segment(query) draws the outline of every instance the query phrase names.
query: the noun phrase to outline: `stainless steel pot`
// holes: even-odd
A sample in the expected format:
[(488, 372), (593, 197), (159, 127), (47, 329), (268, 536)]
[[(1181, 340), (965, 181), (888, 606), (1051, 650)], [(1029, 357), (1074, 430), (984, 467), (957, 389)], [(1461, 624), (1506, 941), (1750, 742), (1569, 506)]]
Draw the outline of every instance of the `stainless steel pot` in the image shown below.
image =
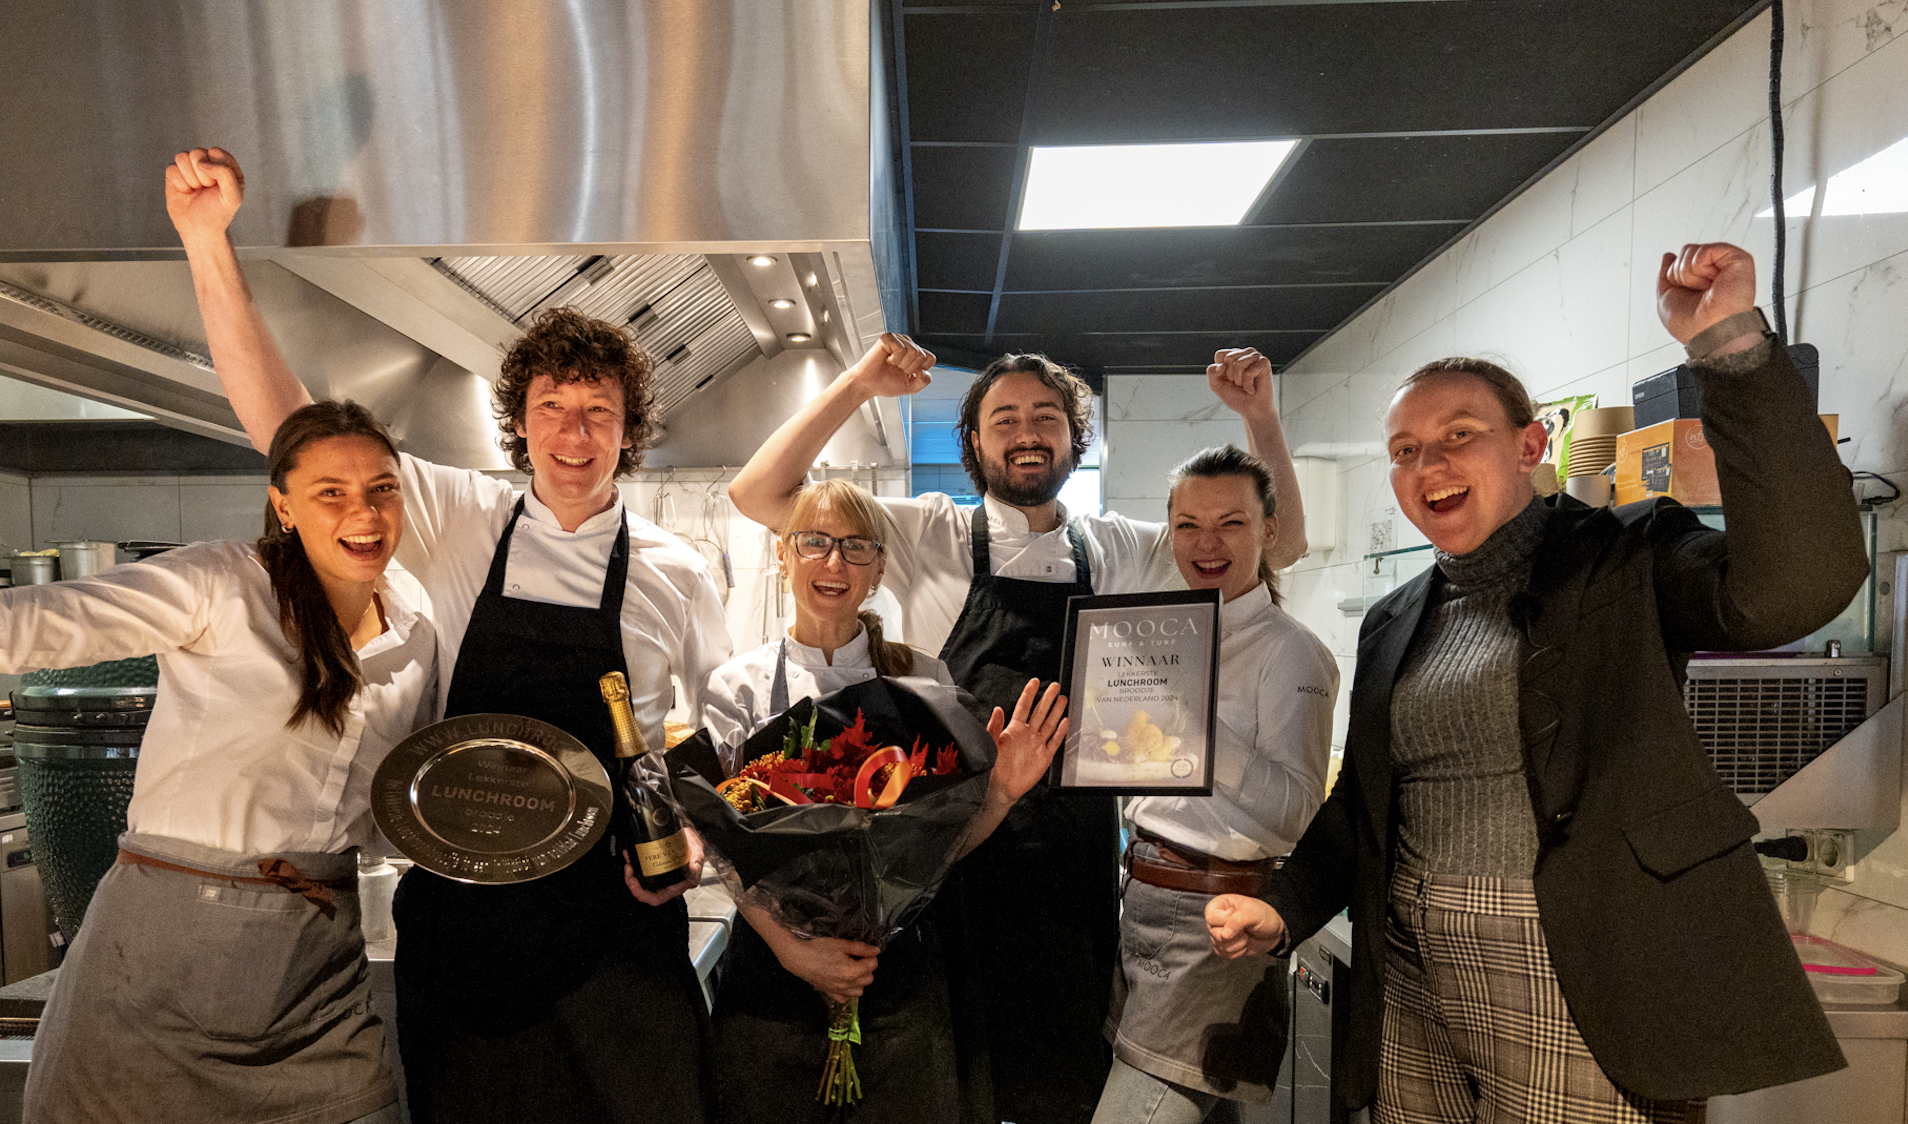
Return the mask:
[(13, 584), (19, 586), (45, 584), (58, 580), (58, 559), (51, 556), (15, 556), (11, 561), (11, 574)]
[(113, 542), (87, 541), (60, 541), (52, 544), (59, 552), (60, 580), (71, 580), (96, 574), (115, 565), (117, 544)]

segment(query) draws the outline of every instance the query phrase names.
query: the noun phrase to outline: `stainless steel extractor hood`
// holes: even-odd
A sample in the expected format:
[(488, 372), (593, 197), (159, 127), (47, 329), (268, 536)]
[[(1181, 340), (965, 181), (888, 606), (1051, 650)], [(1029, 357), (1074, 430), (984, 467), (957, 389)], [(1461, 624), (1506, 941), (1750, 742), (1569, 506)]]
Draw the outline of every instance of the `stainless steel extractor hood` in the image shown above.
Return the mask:
[[(539, 310), (565, 303), (632, 327), (655, 358), (663, 436), (648, 463), (681, 467), (739, 463), (826, 376), (853, 359), (886, 323), (876, 261), (887, 261), (894, 229), (886, 99), (870, 45), (871, 11), (865, 0), (441, 0), (259, 4), (243, 0), (25, 0), (10, 5), (0, 49), (0, 144), (35, 157), (0, 169), (0, 374), (143, 412), (179, 429), (244, 442), (211, 372), (179, 245), (164, 212), (160, 175), (175, 150), (205, 143), (230, 148), (246, 166), (248, 199), (231, 232), (261, 305), (299, 375), (318, 393), (354, 397), (379, 411), (413, 452), (451, 463), (500, 469), (487, 393), (500, 354)], [(836, 460), (905, 464), (905, 429), (892, 403), (868, 414), (830, 450)]]

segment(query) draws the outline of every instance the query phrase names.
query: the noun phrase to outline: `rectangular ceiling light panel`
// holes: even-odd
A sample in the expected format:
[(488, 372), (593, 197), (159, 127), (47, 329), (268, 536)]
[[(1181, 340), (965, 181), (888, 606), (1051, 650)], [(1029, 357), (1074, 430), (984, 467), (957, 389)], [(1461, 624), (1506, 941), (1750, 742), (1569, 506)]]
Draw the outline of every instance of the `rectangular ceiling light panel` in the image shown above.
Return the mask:
[(1273, 141), (1095, 146), (1033, 147), (1017, 228), (1022, 231), (1237, 225), (1299, 142)]

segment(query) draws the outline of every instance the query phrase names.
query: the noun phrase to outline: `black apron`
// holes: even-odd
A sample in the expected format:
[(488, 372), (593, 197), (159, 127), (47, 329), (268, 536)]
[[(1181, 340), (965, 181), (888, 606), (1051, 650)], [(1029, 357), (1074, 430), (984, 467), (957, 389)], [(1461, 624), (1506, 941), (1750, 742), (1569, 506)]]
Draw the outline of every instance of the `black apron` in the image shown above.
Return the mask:
[[(415, 868), (405, 875), (396, 894), (398, 1033), (412, 1117), (421, 1124), (491, 1121), (701, 1121), (707, 1015), (687, 948), (687, 911), (680, 898), (658, 909), (636, 902), (624, 884), (622, 859), (605, 844), (546, 878), (513, 885), (469, 885)], [(495, 549), (485, 586), (474, 606), (451, 680), (445, 717), (504, 712), (547, 721), (582, 741), (615, 777), (615, 735), (597, 680), (609, 671), (627, 672), (620, 628), (630, 549), (627, 524), (623, 523), (609, 558), (600, 607), (591, 609), (506, 598), (502, 593), (512, 535), (524, 508), (521, 498)], [(613, 823), (624, 813), (619, 790)]]
[[(813, 987), (781, 966), (772, 949), (747, 922), (738, 918), (722, 962), (714, 1019), (714, 1069), (726, 1078), (716, 1084), (715, 1124), (820, 1124), (843, 1116), (841, 1110), (822, 1105), (815, 1097), (827, 1051), (828, 1003)], [(892, 938), (881, 953), (874, 981), (861, 998), (858, 1011), (863, 1038), (854, 1056), (865, 1094), (847, 1118), (884, 1124), (955, 1124), (956, 1091), (945, 968), (933, 925), (925, 915)], [(769, 695), (769, 710), (777, 715), (789, 708), (786, 662), (787, 641), (782, 640)]]
[[(1118, 824), (1116, 799), (1105, 793), (1050, 789), (1043, 781), (1019, 801), (996, 832), (956, 867), (936, 905), (948, 949), (948, 966), (965, 1120), (1025, 1124), (1084, 1124), (1091, 1119), (1109, 1072), (1111, 1057), (1103, 1032), (1118, 955)], [(964, 607), (940, 655), (956, 682), (985, 703), (1010, 712), (1030, 676), (1051, 682), (1059, 676), (1068, 597), (1092, 595), (1089, 560), (1078, 529), (1068, 526), (1076, 574), (1072, 584), (1001, 578), (991, 572), (985, 511), (981, 506), (972, 515), (973, 577)]]

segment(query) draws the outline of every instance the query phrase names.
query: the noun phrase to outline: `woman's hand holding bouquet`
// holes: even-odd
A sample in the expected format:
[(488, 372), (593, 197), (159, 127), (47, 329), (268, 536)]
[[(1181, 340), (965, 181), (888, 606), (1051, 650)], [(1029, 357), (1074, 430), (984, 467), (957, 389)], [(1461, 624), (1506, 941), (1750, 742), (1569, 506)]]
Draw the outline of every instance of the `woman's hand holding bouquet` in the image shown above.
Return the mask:
[(851, 1046), (861, 1041), (857, 1001), (872, 982), (881, 946), (919, 915), (938, 890), (951, 864), (993, 833), (1017, 800), (1039, 783), (1067, 732), (1066, 701), (1056, 683), (1042, 694), (1038, 680), (1029, 681), (1009, 716), (996, 707), (984, 727), (965, 691), (926, 680), (881, 677), (795, 704), (749, 737), (735, 756), (748, 764), (725, 778), (706, 730), (670, 751), (677, 766), (674, 790), (684, 813), (722, 862), (721, 873), (734, 898), (784, 968), (819, 991), (830, 1003), (829, 1043), (817, 1098), (829, 1104), (852, 1104), (861, 1096)]

